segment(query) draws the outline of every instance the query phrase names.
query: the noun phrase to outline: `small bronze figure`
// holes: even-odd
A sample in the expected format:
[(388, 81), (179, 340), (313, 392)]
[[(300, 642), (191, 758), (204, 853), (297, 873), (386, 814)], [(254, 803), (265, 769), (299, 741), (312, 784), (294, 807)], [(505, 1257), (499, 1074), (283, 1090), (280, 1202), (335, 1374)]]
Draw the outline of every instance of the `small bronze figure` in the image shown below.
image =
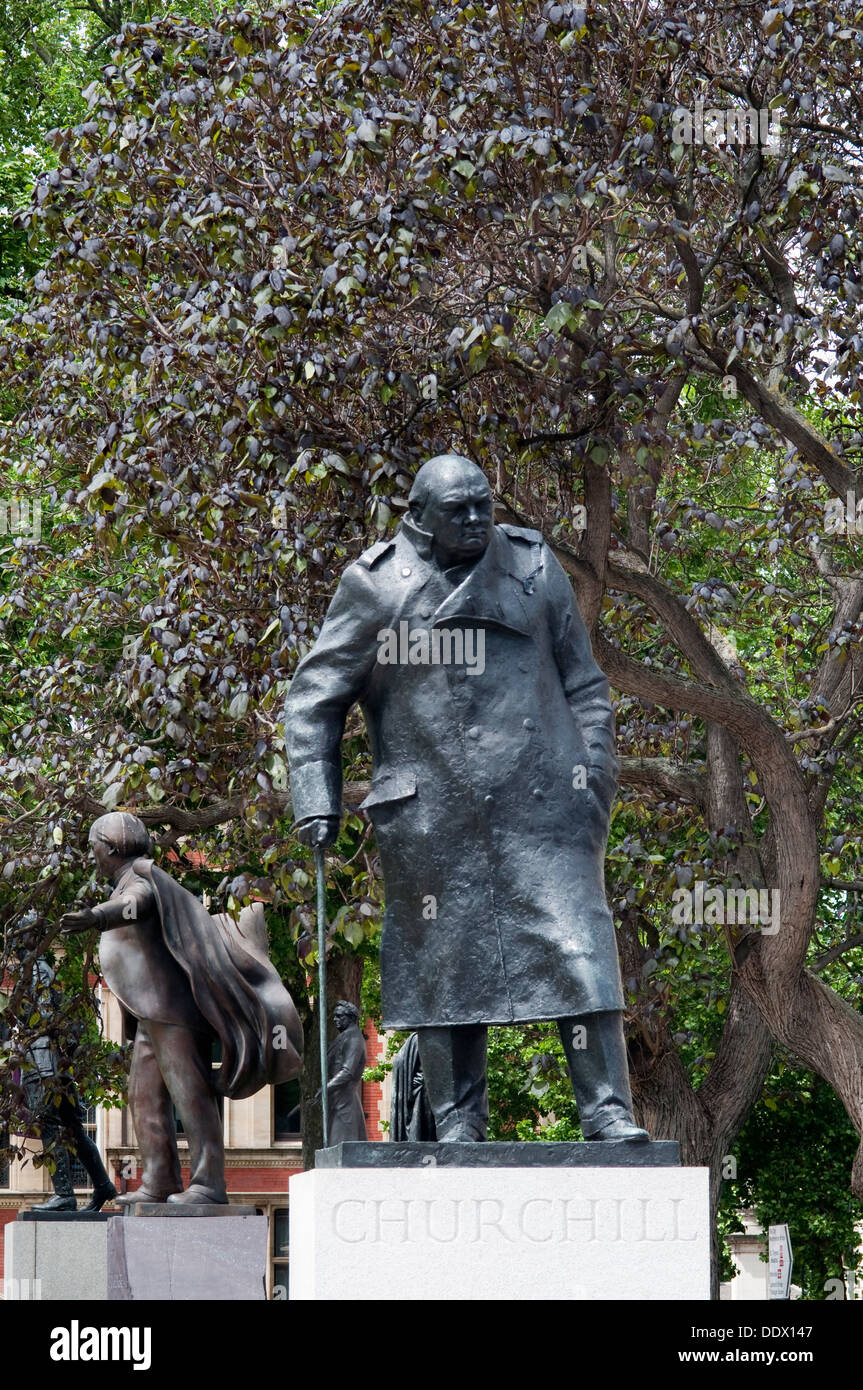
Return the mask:
[[(143, 1162), (142, 1187), (120, 1198), (119, 1202), (227, 1203), (222, 1122), (216, 1096), (249, 1097), (267, 1083), (294, 1079), (301, 1067), (302, 1031), (293, 1003), (268, 958), (265, 934), (253, 913), (242, 916), (239, 926), (226, 916), (210, 917), (200, 902), (152, 861), (149, 834), (141, 821), (129, 813), (115, 812), (98, 818), (90, 829), (90, 841), (98, 869), (114, 886), (109, 900), (95, 908), (66, 914), (60, 924), (67, 933), (101, 927), (100, 964), (105, 980), (129, 1015), (137, 1020), (129, 1085), (129, 1103)], [(189, 1187), (183, 1192), (177, 1146), (174, 1107), (188, 1139), (191, 1171)], [(217, 1038), (222, 1044), (221, 1066), (214, 1070), (211, 1047)]]
[(365, 1118), (362, 1106), (362, 1076), (366, 1061), (365, 1039), (358, 1025), (359, 1014), (356, 1006), (342, 999), (337, 1003), (333, 1017), (340, 1034), (330, 1045), (327, 1054), (329, 1121), (328, 1143), (333, 1145), (349, 1141), (361, 1141), (367, 1139)]
[(488, 1025), (557, 1019), (585, 1136), (595, 1140), (649, 1138), (634, 1124), (622, 1020), (623, 998), (614, 926), (604, 893), (603, 863), (616, 780), (613, 717), (606, 680), (598, 667), (568, 577), (538, 531), (492, 522), (492, 494), (483, 472), (466, 458), (445, 454), (422, 465), (410, 493), (410, 511), (393, 538), (376, 543), (346, 569), (315, 645), (296, 669), (284, 713), (296, 834), (307, 845), (329, 845), (337, 838), (342, 798), (341, 741), (348, 712), (357, 701), (363, 709), (373, 755), (372, 788), (363, 805), (374, 824), (385, 879), (387, 904), (380, 955), (384, 1027), (418, 1031), (419, 1055), (440, 1141), (487, 1138), (486, 1038)]

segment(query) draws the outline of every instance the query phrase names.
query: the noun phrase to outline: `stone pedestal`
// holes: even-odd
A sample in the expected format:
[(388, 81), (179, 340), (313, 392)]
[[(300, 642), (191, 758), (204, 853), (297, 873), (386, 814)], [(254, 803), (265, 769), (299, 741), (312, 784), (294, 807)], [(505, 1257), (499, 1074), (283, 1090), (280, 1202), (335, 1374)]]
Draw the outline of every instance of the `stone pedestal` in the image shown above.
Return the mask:
[(267, 1237), (267, 1217), (254, 1215), (254, 1208), (218, 1207), (179, 1207), (169, 1204), (148, 1204), (111, 1223), (108, 1229), (107, 1256), (107, 1297), (113, 1301), (254, 1301), (266, 1299)]
[(23, 1213), (5, 1228), (5, 1266), (4, 1297), (9, 1300), (100, 1301), (183, 1301), (194, 1300), (255, 1301), (265, 1299), (268, 1249), (267, 1217), (256, 1215), (254, 1206), (182, 1206), (155, 1203), (134, 1205), (122, 1215), (71, 1213)]
[[(708, 1170), (677, 1166), (676, 1145), (621, 1145), (615, 1165), (610, 1144), (564, 1145), (348, 1145), (321, 1154), (316, 1169), (293, 1178), (290, 1187), (291, 1232), (290, 1299), (295, 1300), (707, 1300), (710, 1292)], [(344, 1150), (392, 1149), (388, 1166), (367, 1167), (363, 1157)], [(641, 1163), (634, 1167), (630, 1149), (640, 1150)], [(567, 1164), (564, 1149), (578, 1150)], [(351, 1161), (364, 1166), (337, 1166)]]
[(103, 1214), (63, 1213), (44, 1214), (22, 1213), (17, 1221), (8, 1223), (5, 1228), (4, 1299), (11, 1301), (31, 1300), (89, 1302), (107, 1300), (107, 1228), (112, 1219)]

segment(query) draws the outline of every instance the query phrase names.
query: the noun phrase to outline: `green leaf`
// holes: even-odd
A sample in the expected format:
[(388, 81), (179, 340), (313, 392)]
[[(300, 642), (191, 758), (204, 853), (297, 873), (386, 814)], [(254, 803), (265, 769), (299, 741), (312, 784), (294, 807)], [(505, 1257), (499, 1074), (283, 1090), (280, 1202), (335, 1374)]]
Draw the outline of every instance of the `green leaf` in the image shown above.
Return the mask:
[(236, 694), (231, 701), (228, 708), (228, 714), (233, 719), (240, 719), (246, 714), (249, 704), (249, 696), (247, 691), (241, 691)]
[(342, 925), (342, 934), (352, 947), (357, 948), (364, 942), (365, 934), (361, 925), (353, 919), (349, 919)]
[(552, 306), (545, 318), (545, 327), (552, 332), (559, 333), (563, 328), (574, 324), (576, 320), (572, 305), (562, 300)]

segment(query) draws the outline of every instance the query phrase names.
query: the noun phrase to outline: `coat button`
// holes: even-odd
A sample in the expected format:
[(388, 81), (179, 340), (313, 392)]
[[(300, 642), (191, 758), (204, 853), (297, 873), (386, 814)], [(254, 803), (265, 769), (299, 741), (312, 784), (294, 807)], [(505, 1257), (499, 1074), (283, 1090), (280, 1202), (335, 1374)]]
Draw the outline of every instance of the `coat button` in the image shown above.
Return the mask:
[(473, 726), (467, 730), (467, 737), (468, 737), (474, 740), (479, 738), (480, 734), (480, 730), (478, 726)]
[(538, 788), (534, 788), (532, 794), (535, 799), (539, 800), (543, 800), (543, 793), (542, 789), (537, 787)]
[(525, 718), (523, 721), (523, 728), (528, 731), (532, 731), (536, 728), (534, 721), (529, 718)]
[(404, 567), (401, 571), (401, 575), (406, 578), (411, 575), (411, 567)]
[(489, 794), (484, 797), (484, 802), (487, 806), (493, 804), (494, 799), (492, 795)]
[(420, 616), (424, 619), (429, 619), (432, 615), (432, 608), (429, 606), (425, 606), (420, 609)]
[(525, 661), (519, 661), (518, 668), (521, 672), (526, 673), (530, 672), (530, 664)]

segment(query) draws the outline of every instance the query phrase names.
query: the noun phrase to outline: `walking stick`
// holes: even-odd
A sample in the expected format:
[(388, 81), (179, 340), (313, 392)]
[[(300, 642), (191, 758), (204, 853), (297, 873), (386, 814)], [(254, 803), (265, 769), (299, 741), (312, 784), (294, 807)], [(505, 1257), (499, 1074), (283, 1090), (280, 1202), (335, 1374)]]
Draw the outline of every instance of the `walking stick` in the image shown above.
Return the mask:
[(327, 1031), (326, 952), (326, 921), (324, 847), (315, 845), (317, 889), (318, 959), (319, 987), (318, 996), (321, 1066), (321, 1088), (323, 1147), (328, 1148), (328, 1110)]

